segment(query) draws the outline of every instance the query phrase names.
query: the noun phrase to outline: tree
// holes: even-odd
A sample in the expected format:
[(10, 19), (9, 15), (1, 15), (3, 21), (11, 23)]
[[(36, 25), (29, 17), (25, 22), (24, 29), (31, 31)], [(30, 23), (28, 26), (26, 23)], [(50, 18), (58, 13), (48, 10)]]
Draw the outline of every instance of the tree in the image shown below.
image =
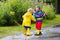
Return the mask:
[(56, 0), (56, 13), (60, 14), (60, 3), (59, 5), (60, 1), (60, 0)]

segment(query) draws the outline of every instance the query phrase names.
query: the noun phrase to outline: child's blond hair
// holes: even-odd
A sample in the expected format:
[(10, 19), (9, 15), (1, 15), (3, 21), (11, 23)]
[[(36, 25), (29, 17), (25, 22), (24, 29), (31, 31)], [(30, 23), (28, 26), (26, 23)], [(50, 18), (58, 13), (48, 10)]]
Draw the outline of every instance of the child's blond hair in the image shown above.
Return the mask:
[(30, 12), (35, 10), (33, 8), (29, 8), (27, 11)]

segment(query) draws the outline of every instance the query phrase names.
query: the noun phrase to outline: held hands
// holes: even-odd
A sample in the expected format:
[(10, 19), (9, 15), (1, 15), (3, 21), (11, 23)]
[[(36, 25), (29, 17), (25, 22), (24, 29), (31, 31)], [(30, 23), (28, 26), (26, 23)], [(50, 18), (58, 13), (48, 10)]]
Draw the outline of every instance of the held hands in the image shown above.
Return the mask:
[(45, 15), (48, 16), (48, 14)]

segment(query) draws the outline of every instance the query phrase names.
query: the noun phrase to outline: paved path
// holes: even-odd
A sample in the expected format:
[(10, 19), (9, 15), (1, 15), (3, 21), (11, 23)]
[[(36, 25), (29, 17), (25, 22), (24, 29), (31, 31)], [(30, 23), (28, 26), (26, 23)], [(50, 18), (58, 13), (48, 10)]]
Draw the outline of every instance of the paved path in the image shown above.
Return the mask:
[(21, 33), (17, 33), (13, 35), (8, 36), (0, 39), (1, 40), (60, 40), (60, 27), (55, 28), (51, 27), (47, 27), (49, 28), (43, 28), (42, 31), (42, 35), (38, 36), (34, 36), (35, 31), (33, 31), (31, 32), (32, 36), (28, 37), (29, 36), (25, 36)]

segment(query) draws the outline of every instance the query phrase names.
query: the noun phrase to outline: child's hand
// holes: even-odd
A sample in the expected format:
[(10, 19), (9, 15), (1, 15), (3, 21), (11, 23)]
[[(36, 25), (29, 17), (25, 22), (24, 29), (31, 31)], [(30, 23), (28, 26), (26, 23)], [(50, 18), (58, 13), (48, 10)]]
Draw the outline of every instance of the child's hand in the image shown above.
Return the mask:
[(48, 16), (48, 14), (45, 15)]

